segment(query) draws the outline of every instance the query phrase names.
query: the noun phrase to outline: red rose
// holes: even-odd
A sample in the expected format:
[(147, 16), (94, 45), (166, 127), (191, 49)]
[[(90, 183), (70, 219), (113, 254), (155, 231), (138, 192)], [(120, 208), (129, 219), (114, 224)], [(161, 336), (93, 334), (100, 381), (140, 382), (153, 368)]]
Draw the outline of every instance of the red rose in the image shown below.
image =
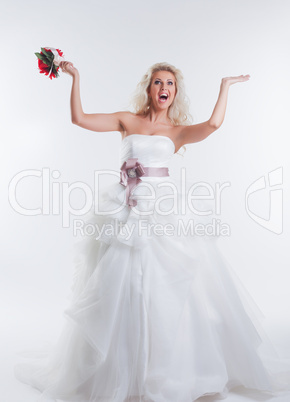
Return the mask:
[(63, 53), (60, 49), (56, 49), (47, 47), (42, 47), (40, 53), (35, 53), (35, 54), (38, 58), (38, 65), (40, 72), (48, 76), (49, 76), (50, 79), (59, 77), (58, 76), (59, 64), (61, 60), (62, 62), (63, 57)]

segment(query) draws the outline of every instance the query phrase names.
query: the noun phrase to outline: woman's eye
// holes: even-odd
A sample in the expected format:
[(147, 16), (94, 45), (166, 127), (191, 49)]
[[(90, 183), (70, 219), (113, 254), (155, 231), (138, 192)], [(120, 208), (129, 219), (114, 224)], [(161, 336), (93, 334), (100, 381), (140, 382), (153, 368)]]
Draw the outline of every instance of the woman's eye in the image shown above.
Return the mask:
[[(155, 80), (155, 82), (153, 83), (157, 84), (161, 82), (160, 80)], [(168, 84), (173, 85), (173, 82), (171, 81), (169, 81)]]

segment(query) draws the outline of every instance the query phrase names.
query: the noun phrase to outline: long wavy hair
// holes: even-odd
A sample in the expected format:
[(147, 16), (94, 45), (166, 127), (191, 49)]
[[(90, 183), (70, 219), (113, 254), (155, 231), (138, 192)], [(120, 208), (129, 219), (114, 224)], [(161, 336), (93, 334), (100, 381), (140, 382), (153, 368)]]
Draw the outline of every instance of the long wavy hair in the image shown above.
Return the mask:
[[(145, 116), (149, 113), (151, 105), (151, 98), (147, 95), (152, 82), (152, 77), (155, 72), (162, 71), (169, 71), (175, 76), (176, 84), (176, 94), (174, 99), (168, 110), (168, 118), (174, 126), (181, 125), (188, 125), (192, 124), (193, 119), (189, 111), (190, 102), (188, 97), (185, 92), (184, 79), (182, 72), (174, 66), (165, 62), (161, 62), (153, 65), (149, 68), (138, 84), (130, 102), (134, 109), (136, 115), (140, 115)], [(187, 147), (183, 146), (185, 152), (186, 148)]]

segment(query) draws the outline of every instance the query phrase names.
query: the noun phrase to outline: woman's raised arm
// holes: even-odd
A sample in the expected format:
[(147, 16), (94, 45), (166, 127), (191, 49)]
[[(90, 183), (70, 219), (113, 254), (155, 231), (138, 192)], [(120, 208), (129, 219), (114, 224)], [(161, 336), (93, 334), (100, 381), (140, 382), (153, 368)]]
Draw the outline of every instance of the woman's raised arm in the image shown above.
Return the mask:
[(80, 78), (78, 70), (75, 68), (71, 62), (66, 61), (59, 64), (62, 69), (62, 71), (71, 75), (73, 80), (72, 85), (70, 104), (71, 108), (71, 117), (72, 123), (89, 130), (98, 132), (117, 131), (122, 131), (122, 116), (128, 112), (102, 113), (92, 114), (88, 114), (84, 113), (82, 108), (80, 94)]
[(208, 137), (209, 135), (220, 127), (224, 120), (226, 110), (228, 93), (229, 87), (233, 84), (239, 82), (243, 82), (249, 80), (250, 76), (248, 75), (241, 75), (234, 77), (227, 77), (223, 78), (221, 83), (220, 88), (219, 96), (210, 119), (204, 122), (197, 124), (186, 126), (183, 127), (180, 133), (180, 138), (183, 145), (187, 144), (201, 141)]

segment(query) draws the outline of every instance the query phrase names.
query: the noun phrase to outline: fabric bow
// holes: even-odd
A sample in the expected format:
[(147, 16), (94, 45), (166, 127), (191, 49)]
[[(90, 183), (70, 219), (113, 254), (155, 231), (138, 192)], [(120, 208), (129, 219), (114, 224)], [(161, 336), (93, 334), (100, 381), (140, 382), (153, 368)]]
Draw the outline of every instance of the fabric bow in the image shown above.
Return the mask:
[(121, 168), (120, 175), (120, 184), (126, 187), (126, 204), (130, 207), (137, 205), (137, 201), (130, 198), (133, 188), (135, 188), (139, 182), (141, 182), (140, 176), (144, 176), (145, 172), (144, 166), (139, 162), (137, 162), (138, 158), (130, 158), (124, 162)]

